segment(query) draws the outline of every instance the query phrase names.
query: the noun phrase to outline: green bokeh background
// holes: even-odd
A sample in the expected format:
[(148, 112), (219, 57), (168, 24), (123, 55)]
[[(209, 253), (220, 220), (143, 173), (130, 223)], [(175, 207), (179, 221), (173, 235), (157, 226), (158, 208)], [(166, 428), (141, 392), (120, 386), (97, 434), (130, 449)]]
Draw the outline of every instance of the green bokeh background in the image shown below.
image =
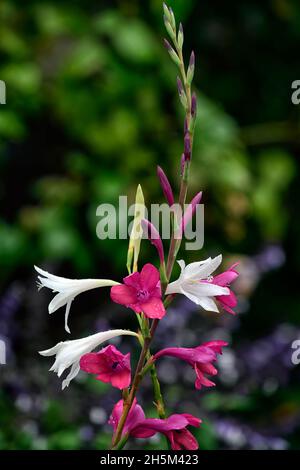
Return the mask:
[[(110, 435), (99, 424), (88, 444), (78, 431), (89, 422), (88, 402), (109, 393), (111, 389), (92, 380), (74, 385), (75, 396), (59, 393), (57, 377), (48, 376), (46, 362), (35, 352), (64, 339), (62, 314), (57, 313), (49, 320), (47, 313), (48, 294), (37, 294), (33, 266), (37, 264), (57, 274), (72, 277), (103, 277), (119, 279), (125, 274), (127, 240), (99, 240), (96, 236), (96, 207), (103, 202), (117, 205), (119, 195), (127, 195), (132, 203), (138, 182), (142, 185), (147, 203), (163, 201), (156, 175), (156, 165), (160, 164), (167, 172), (173, 185), (178, 188), (183, 114), (176, 92), (176, 70), (162, 45), (164, 33), (161, 0), (139, 1), (2, 1), (0, 5), (0, 79), (6, 82), (8, 102), (0, 107), (0, 169), (1, 173), (0, 260), (0, 285), (3, 304), (12, 291), (19, 301), (8, 329), (6, 317), (0, 318), (0, 335), (12, 338), (7, 366), (0, 366), (0, 448), (51, 449), (106, 448)], [(169, 2), (184, 25), (186, 57), (194, 48), (196, 55), (195, 85), (198, 98), (198, 116), (189, 196), (202, 189), (205, 206), (205, 244), (201, 253), (188, 252), (188, 261), (221, 252), (229, 259), (241, 259), (244, 280), (239, 287), (244, 311), (233, 334), (233, 350), (240, 340), (251, 342), (263, 337), (282, 324), (296, 330), (300, 323), (299, 278), (300, 256), (299, 191), (300, 107), (291, 103), (291, 83), (299, 78), (300, 6), (298, 0), (284, 0), (225, 2), (218, 0), (174, 0)], [(267, 396), (259, 385), (246, 397), (233, 390), (203, 393), (203, 406), (206, 411), (225, 410), (250, 426), (262, 427), (269, 422), (284, 423), (297, 420), (293, 430), (286, 434), (280, 429), (290, 448), (299, 448), (299, 370), (295, 366), (293, 378)], [(95, 317), (113, 316), (113, 326), (130, 327), (130, 313), (123, 314), (120, 326), (107, 296), (91, 293), (78, 302), (71, 317), (73, 338), (93, 332)], [(286, 261), (277, 268), (252, 279), (253, 257), (270, 245), (279, 248)], [(199, 434), (200, 447), (205, 448), (225, 448), (208, 416)], [(143, 261), (156, 257), (153, 248), (143, 243)], [(179, 395), (185, 391), (173, 387), (171, 392)], [(32, 406), (38, 398), (41, 402), (40, 408)]]

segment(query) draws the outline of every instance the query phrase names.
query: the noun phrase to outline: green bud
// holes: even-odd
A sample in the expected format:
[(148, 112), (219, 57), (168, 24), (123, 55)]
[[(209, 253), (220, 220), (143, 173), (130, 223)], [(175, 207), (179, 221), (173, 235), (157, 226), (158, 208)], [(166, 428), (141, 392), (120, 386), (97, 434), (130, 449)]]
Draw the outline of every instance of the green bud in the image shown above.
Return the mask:
[(183, 28), (181, 23), (180, 23), (178, 32), (177, 41), (179, 49), (182, 49), (184, 38)]
[(176, 23), (174, 14), (172, 8), (169, 8), (170, 20), (171, 25), (174, 30), (176, 31)]
[(165, 17), (169, 20), (171, 20), (171, 17), (169, 9), (165, 3), (163, 3), (163, 9)]
[(195, 56), (193, 50), (190, 57), (190, 59), (189, 64), (187, 72), (187, 81), (188, 85), (191, 85), (193, 79), (195, 66)]
[(179, 66), (181, 65), (181, 63), (180, 59), (175, 51), (171, 46), (169, 49), (168, 47), (168, 51), (169, 53), (171, 58), (176, 65)]
[(169, 35), (174, 42), (176, 38), (176, 34), (171, 25), (169, 21), (166, 17), (165, 15), (164, 17), (164, 21), (165, 27)]

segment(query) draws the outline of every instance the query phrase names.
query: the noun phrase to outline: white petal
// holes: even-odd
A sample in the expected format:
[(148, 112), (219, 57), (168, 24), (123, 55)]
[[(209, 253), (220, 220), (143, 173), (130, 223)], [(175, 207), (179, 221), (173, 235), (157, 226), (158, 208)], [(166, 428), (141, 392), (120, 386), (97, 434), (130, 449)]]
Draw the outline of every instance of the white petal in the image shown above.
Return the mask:
[(191, 293), (186, 291), (184, 294), (188, 298), (197, 305), (201, 306), (204, 309), (210, 311), (219, 312), (218, 308), (216, 304), (212, 298), (208, 297), (199, 297)]
[(177, 262), (179, 265), (181, 269), (182, 272), (184, 270), (186, 265), (184, 260), (177, 260)]
[(70, 330), (68, 324), (68, 319), (70, 311), (70, 309), (72, 301), (69, 301), (67, 304), (65, 314), (65, 329), (67, 333), (70, 333)]
[(79, 363), (74, 363), (72, 366), (70, 371), (67, 377), (63, 380), (62, 385), (62, 390), (63, 390), (67, 387), (68, 387), (71, 381), (72, 380), (77, 376), (80, 370), (80, 366)]
[(69, 296), (64, 293), (59, 293), (55, 295), (55, 296), (49, 304), (48, 308), (49, 314), (51, 314), (55, 312), (57, 310), (65, 305), (70, 302), (71, 303), (74, 299), (74, 295), (70, 296)]
[(194, 262), (187, 265), (184, 270), (184, 277), (187, 279), (196, 276), (200, 279), (203, 277), (199, 277), (199, 269), (203, 267), (203, 265), (207, 264), (211, 262), (211, 258), (208, 258), (208, 259), (198, 262)]
[(198, 297), (211, 297), (221, 295), (229, 295), (230, 292), (228, 288), (219, 286), (211, 283), (197, 282), (186, 282), (182, 284), (182, 290), (185, 292), (189, 292), (194, 295)]
[(215, 302), (212, 298), (207, 297), (203, 297), (198, 299), (199, 304), (204, 310), (219, 313), (219, 310)]
[[(205, 279), (213, 273), (218, 267), (221, 264), (222, 260), (222, 255), (220, 255), (212, 259), (210, 258), (204, 262), (199, 262), (198, 267), (194, 265), (194, 268), (189, 275), (184, 277), (188, 277), (192, 279), (196, 279), (198, 280)], [(188, 265), (186, 269), (187, 270), (190, 265)]]
[(59, 342), (53, 347), (49, 349), (41, 351), (39, 351), (39, 354), (45, 356), (51, 356), (55, 354), (59, 351), (61, 347), (64, 343), (65, 342)]
[(167, 285), (166, 293), (167, 295), (170, 294), (182, 293), (182, 289), (181, 287), (182, 283), (180, 279), (180, 277), (178, 280), (171, 283)]

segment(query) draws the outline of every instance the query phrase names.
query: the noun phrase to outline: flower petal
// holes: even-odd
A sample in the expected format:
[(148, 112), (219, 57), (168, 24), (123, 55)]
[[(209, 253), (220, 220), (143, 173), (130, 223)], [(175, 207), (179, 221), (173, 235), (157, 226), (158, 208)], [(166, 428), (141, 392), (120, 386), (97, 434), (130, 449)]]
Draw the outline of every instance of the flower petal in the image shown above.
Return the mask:
[(141, 271), (140, 276), (140, 281), (143, 288), (149, 292), (150, 292), (155, 289), (160, 280), (160, 277), (158, 269), (150, 263), (146, 263), (148, 264), (144, 265)]
[(116, 303), (127, 306), (131, 304), (135, 304), (137, 301), (136, 295), (136, 291), (133, 287), (126, 285), (120, 284), (122, 285), (114, 286), (112, 287), (110, 293), (111, 299)]
[(146, 317), (154, 319), (160, 319), (164, 317), (165, 313), (166, 313), (165, 308), (161, 299), (156, 297), (152, 297), (146, 302), (140, 303), (141, 310), (143, 311)]

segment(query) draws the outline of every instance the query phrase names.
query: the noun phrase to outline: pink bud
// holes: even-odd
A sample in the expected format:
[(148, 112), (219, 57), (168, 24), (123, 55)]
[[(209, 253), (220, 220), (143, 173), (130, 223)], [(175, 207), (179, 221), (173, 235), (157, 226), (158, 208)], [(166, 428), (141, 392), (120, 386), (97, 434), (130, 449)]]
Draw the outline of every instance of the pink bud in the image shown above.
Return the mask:
[(194, 67), (195, 65), (195, 56), (194, 51), (192, 51), (190, 56), (189, 67)]
[(196, 116), (197, 106), (197, 100), (196, 95), (197, 94), (193, 93), (191, 101), (191, 114), (193, 118)]
[(168, 51), (171, 51), (173, 49), (170, 44), (168, 40), (164, 38), (164, 45)]
[(162, 241), (158, 231), (152, 223), (146, 219), (142, 219), (141, 223), (142, 227), (151, 243), (152, 244), (156, 247), (160, 260), (161, 264), (165, 263), (164, 262), (164, 251)]
[(191, 158), (191, 141), (189, 132), (188, 131), (185, 135), (184, 140), (184, 152), (185, 158), (188, 162)]
[(199, 204), (202, 197), (202, 192), (200, 192), (196, 194), (188, 206), (184, 213), (182, 221), (182, 233), (184, 232), (187, 225), (189, 223), (193, 216), (196, 210), (198, 204)]
[(174, 204), (174, 198), (172, 189), (168, 179), (162, 168), (158, 166), (157, 169), (157, 174), (160, 181), (161, 186), (165, 197), (170, 207), (171, 206)]

